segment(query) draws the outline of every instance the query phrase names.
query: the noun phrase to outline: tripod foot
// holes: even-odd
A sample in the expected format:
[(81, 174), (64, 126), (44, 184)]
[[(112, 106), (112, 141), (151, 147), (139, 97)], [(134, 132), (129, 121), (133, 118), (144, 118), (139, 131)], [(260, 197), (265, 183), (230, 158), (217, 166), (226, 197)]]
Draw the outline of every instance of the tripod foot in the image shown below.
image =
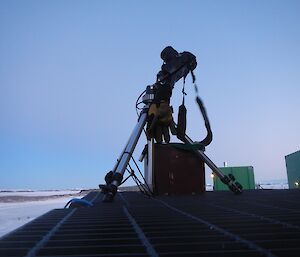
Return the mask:
[(104, 193), (104, 196), (102, 202), (112, 202), (116, 193), (117, 193), (117, 186), (110, 184), (111, 185), (106, 185), (101, 188), (103, 193)]
[(113, 193), (109, 192), (105, 194), (103, 198), (102, 202), (112, 202), (114, 198), (114, 197)]
[(231, 174), (227, 175), (229, 176), (226, 175), (222, 178), (220, 178), (222, 182), (228, 186), (230, 190), (236, 194), (241, 194), (243, 190), (243, 188), (241, 184), (236, 181), (235, 180), (234, 176)]

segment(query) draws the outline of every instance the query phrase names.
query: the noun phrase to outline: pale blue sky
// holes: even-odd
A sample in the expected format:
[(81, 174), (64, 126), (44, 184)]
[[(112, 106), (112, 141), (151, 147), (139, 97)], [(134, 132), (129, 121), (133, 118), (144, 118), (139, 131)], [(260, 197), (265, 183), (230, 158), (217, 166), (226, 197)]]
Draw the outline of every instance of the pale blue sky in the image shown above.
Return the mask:
[[(1, 0), (0, 5), (0, 188), (51, 188), (96, 187), (103, 179), (105, 173), (111, 168), (127, 140), (136, 122), (135, 100), (146, 85), (153, 83), (161, 64), (160, 53), (165, 46), (171, 45), (179, 51), (191, 51), (199, 58), (196, 73), (201, 96), (206, 106), (214, 134), (214, 140), (206, 152), (220, 167), (226, 160), (230, 166), (249, 165), (254, 166), (256, 180), (277, 179), (286, 178), (284, 156), (300, 149), (300, 123), (299, 119), (300, 73), (300, 1), (251, 0), (165, 1), (26, 1)], [(188, 130), (192, 138), (200, 140), (204, 135), (203, 122), (194, 101), (194, 94), (190, 79), (187, 83), (188, 121)], [(173, 92), (173, 103), (176, 110), (180, 101), (181, 81)], [(143, 137), (135, 155), (139, 156), (141, 147), (145, 141)]]

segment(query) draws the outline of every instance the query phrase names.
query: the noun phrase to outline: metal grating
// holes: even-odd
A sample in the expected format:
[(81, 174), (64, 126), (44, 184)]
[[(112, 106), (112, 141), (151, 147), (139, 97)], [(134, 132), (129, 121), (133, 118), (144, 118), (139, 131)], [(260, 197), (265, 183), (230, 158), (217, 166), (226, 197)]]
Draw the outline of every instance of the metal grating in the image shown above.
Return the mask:
[(171, 196), (165, 196), (154, 198), (148, 198), (137, 192), (124, 192), (117, 195), (113, 203), (102, 203), (102, 195), (97, 191), (89, 193), (84, 199), (94, 202), (94, 207), (88, 208), (66, 209), (58, 209), (51, 211), (4, 237), (0, 241), (0, 256), (42, 256), (46, 257), (63, 256), (81, 257), (120, 256), (170, 256), (174, 257), (183, 256), (226, 256), (230, 257), (239, 256), (298, 256), (300, 249), (300, 208), (299, 204), (300, 190), (252, 190), (237, 196), (229, 192), (207, 192), (201, 195)]

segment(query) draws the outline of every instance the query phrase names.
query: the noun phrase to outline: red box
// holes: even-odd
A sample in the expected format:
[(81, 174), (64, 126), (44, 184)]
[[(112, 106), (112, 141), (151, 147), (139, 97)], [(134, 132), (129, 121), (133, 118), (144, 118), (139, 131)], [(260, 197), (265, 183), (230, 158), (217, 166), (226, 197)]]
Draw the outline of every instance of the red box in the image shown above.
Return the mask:
[(204, 162), (195, 153), (175, 148), (172, 144), (154, 144), (153, 159), (153, 187), (155, 195), (170, 194), (188, 194), (205, 192), (205, 169)]

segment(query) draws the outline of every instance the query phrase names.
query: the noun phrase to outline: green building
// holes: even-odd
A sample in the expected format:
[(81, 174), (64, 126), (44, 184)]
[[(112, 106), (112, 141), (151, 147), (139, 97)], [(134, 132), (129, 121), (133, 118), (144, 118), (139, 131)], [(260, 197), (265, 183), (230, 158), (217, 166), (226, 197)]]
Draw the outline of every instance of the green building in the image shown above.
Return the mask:
[[(254, 170), (252, 166), (242, 166), (238, 167), (224, 167), (220, 168), (224, 175), (232, 174), (235, 177), (236, 181), (240, 183), (243, 187), (243, 190), (251, 189), (255, 189)], [(213, 180), (214, 188), (215, 191), (225, 190), (229, 190), (229, 188), (223, 183), (221, 181), (217, 176), (213, 176)]]
[(286, 156), (285, 157), (287, 172), (287, 174), (289, 186), (290, 189), (295, 188), (300, 188), (300, 150), (298, 151), (293, 153)]

